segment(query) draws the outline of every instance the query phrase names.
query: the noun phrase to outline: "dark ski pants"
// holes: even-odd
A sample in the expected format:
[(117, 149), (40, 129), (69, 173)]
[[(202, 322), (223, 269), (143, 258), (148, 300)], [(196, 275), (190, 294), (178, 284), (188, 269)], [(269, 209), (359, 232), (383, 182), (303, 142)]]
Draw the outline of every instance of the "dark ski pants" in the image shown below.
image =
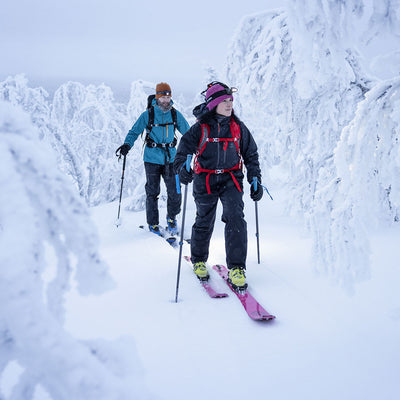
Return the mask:
[(181, 193), (177, 194), (176, 181), (172, 164), (163, 165), (145, 162), (146, 182), (145, 186), (146, 198), (146, 213), (147, 223), (150, 225), (158, 225), (159, 221), (158, 200), (160, 192), (160, 182), (162, 177), (166, 186), (167, 194), (167, 216), (173, 218), (180, 213), (181, 201)]
[(201, 261), (207, 261), (209, 254), (209, 246), (215, 222), (218, 199), (222, 204), (223, 210), (221, 219), (225, 224), (225, 239), (226, 261), (228, 268), (237, 267), (245, 267), (247, 254), (247, 224), (244, 218), (244, 213), (243, 192), (240, 193), (230, 177), (224, 184), (218, 185), (211, 188), (211, 194), (203, 191), (200, 192), (196, 190), (196, 181), (194, 185), (194, 197), (196, 205), (196, 217), (195, 222), (192, 228), (191, 245), (191, 258), (193, 263)]

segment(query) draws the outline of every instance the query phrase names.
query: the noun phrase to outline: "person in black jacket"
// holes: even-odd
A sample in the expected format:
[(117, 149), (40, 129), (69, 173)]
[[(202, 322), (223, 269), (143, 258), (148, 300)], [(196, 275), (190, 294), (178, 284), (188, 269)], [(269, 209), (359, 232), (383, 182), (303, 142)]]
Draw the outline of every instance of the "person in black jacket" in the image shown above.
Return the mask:
[[(192, 228), (191, 245), (191, 258), (195, 274), (202, 280), (207, 280), (209, 275), (205, 264), (208, 258), (210, 241), (214, 226), (218, 199), (223, 205), (222, 220), (225, 224), (225, 238), (226, 260), (229, 271), (229, 282), (238, 290), (244, 290), (247, 286), (245, 276), (247, 249), (247, 225), (244, 218), (243, 187), (244, 175), (242, 169), (243, 162), (246, 167), (247, 173), (247, 180), (251, 184), (256, 177), (258, 185), (251, 185), (251, 198), (255, 201), (260, 200), (263, 194), (263, 189), (261, 185), (261, 173), (257, 146), (251, 134), (245, 125), (233, 112), (233, 89), (220, 82), (213, 82), (208, 85), (205, 95), (205, 102), (196, 107), (193, 111), (197, 121), (182, 138), (178, 147), (174, 163), (174, 169), (179, 176), (181, 184), (187, 184), (193, 180), (193, 193), (196, 206), (196, 219)], [(187, 170), (186, 165), (187, 156), (196, 154), (193, 164), (193, 169)]]

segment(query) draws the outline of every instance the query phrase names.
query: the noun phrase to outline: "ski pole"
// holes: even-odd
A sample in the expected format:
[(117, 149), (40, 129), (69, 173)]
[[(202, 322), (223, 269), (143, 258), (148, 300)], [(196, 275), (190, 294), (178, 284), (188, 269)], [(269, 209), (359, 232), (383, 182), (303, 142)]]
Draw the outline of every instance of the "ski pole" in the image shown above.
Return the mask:
[[(126, 161), (126, 155), (124, 155), (122, 172), (121, 181), (120, 196), (119, 201), (118, 214), (116, 224), (117, 227), (119, 227), (121, 223), (120, 220), (120, 213), (122, 196), (123, 186), (125, 169)], [(121, 155), (121, 153), (119, 156), (120, 159)]]
[[(257, 252), (258, 264), (260, 264), (260, 257), (259, 238), (259, 232), (258, 213), (258, 205), (256, 200), (255, 202), (255, 209), (256, 225), (256, 229), (257, 247)], [(257, 191), (257, 187), (258, 181), (257, 177), (254, 177), (253, 180), (254, 190)]]
[[(175, 303), (179, 302), (178, 301), (178, 296), (180, 277), (181, 263), (183, 243), (185, 222), (186, 208), (187, 199), (188, 185), (185, 185), (184, 198), (183, 208), (182, 212), (181, 235), (179, 246), (180, 246), (179, 251), (177, 278), (176, 288)], [(189, 173), (190, 170), (190, 165), (192, 156), (188, 154), (186, 162), (186, 168)], [(178, 193), (180, 192), (179, 179), (177, 176), (177, 187)]]
[[(260, 255), (259, 236), (259, 231), (258, 212), (258, 205), (256, 200), (255, 202), (255, 208), (256, 226), (256, 230), (257, 246), (257, 250), (258, 264), (260, 264)], [(256, 191), (257, 189), (258, 181), (257, 177), (254, 177), (253, 180), (252, 185), (254, 185), (254, 190)], [(273, 198), (265, 185), (264, 187), (260, 182), (261, 187), (266, 191), (271, 199), (272, 201), (273, 199)]]

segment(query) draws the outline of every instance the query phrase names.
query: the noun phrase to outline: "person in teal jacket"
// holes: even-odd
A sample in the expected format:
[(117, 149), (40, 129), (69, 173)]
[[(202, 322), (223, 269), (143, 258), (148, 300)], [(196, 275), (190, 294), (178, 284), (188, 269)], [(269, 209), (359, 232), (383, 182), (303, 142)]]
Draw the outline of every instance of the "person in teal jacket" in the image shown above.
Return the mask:
[(182, 134), (186, 133), (190, 127), (188, 123), (181, 113), (172, 107), (171, 88), (167, 83), (162, 82), (156, 85), (156, 93), (151, 105), (138, 119), (129, 131), (122, 146), (118, 150), (122, 156), (126, 156), (139, 136), (146, 129), (145, 149), (143, 157), (146, 175), (146, 218), (151, 232), (161, 235), (159, 227), (158, 199), (160, 192), (161, 176), (167, 188), (167, 222), (169, 231), (173, 234), (177, 233), (176, 216), (180, 213), (181, 203), (181, 194), (177, 192), (176, 182), (173, 168), (173, 164), (176, 153), (176, 146), (177, 140), (175, 134), (175, 128)]

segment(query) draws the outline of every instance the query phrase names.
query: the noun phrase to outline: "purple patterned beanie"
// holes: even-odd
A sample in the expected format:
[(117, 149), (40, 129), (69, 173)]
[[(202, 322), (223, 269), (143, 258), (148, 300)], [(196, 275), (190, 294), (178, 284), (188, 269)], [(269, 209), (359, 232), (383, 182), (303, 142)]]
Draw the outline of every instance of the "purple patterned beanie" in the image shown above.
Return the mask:
[(233, 98), (232, 94), (228, 94), (227, 92), (227, 88), (223, 86), (220, 84), (215, 84), (209, 88), (206, 93), (205, 100), (206, 98), (206, 106), (210, 111), (223, 101), (229, 98), (233, 100)]

